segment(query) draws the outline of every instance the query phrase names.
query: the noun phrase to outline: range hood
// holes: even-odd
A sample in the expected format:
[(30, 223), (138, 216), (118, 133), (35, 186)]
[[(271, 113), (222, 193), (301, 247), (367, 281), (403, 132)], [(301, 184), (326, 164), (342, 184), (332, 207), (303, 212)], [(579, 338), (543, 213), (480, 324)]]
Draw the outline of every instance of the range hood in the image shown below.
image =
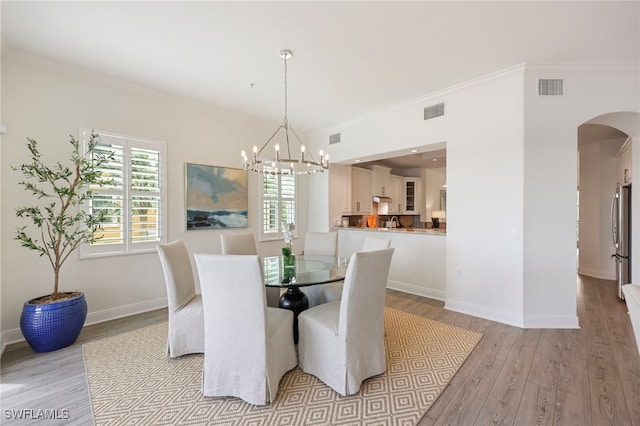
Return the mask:
[(382, 203), (392, 203), (392, 199), (390, 197), (384, 196), (373, 196), (373, 202)]

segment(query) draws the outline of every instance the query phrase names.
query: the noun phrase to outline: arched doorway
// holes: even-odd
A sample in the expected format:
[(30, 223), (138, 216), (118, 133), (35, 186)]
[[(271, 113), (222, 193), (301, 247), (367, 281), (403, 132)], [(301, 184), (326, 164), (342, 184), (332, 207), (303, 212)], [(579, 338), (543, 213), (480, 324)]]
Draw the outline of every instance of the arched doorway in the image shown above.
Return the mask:
[[(620, 162), (621, 148), (630, 146), (630, 171), (627, 182), (640, 175), (640, 146), (638, 141), (640, 133), (640, 112), (617, 112), (599, 116), (585, 122), (578, 129), (579, 170), (578, 177), (579, 198), (578, 219), (578, 272), (592, 277), (616, 280), (616, 264), (610, 257), (614, 250), (611, 240), (611, 200), (618, 182), (624, 183), (620, 173)], [(632, 253), (639, 253), (640, 239), (637, 230), (640, 226), (640, 221), (636, 219), (640, 215), (635, 214), (632, 218)], [(640, 274), (639, 256), (631, 258), (632, 277), (631, 281), (639, 282)], [(632, 201), (632, 208), (634, 212), (640, 211), (637, 195)]]

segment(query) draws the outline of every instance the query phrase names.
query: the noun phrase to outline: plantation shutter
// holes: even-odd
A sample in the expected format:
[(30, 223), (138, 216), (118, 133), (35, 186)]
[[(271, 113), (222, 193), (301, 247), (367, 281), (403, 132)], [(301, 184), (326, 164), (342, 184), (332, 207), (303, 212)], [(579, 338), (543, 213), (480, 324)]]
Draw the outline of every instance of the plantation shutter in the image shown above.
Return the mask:
[(134, 147), (131, 150), (131, 240), (132, 244), (159, 242), (161, 229), (160, 222), (160, 153), (154, 150)]
[[(89, 211), (105, 210), (106, 214), (101, 230), (97, 235), (101, 238), (89, 246), (82, 247), (81, 255), (110, 254), (155, 250), (156, 244), (165, 240), (163, 233), (164, 213), (164, 178), (163, 174), (164, 144), (156, 141), (151, 141), (100, 132), (100, 142), (96, 148), (96, 152), (106, 155), (113, 152), (113, 160), (103, 166), (101, 172), (105, 181), (111, 181), (109, 185), (94, 187)], [(85, 141), (88, 141), (88, 131), (84, 131)]]
[(113, 180), (115, 184), (99, 187), (92, 187), (93, 195), (91, 206), (91, 210), (95, 211), (106, 210), (105, 220), (101, 224), (103, 230), (96, 234), (100, 238), (91, 245), (96, 246), (110, 246), (109, 251), (115, 250), (119, 251), (124, 250), (125, 222), (125, 155), (123, 144), (124, 140), (115, 137), (101, 136), (100, 143), (95, 147), (96, 152), (105, 155), (113, 152), (113, 160), (103, 165), (100, 171), (104, 181)]
[(277, 175), (271, 175), (263, 174), (263, 215), (262, 222), (263, 232), (265, 235), (278, 233), (279, 231), (278, 208), (279, 188)]
[(284, 230), (283, 225), (289, 223), (295, 223), (296, 217), (296, 192), (295, 177), (290, 175), (274, 175), (264, 173), (262, 177), (262, 239), (280, 239)]
[[(282, 175), (280, 178), (280, 184), (281, 216), (280, 225), (284, 224), (295, 223), (296, 216), (295, 189), (295, 177), (290, 175)], [(284, 229), (281, 229), (282, 232)]]

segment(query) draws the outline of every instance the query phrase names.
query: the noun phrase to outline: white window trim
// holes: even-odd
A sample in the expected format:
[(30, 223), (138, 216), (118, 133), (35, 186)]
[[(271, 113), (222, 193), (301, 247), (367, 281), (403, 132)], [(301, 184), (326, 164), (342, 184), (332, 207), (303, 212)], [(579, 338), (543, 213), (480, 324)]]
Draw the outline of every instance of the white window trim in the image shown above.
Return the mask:
[[(160, 188), (160, 219), (159, 223), (160, 229), (160, 241), (145, 243), (136, 243), (136, 249), (132, 248), (130, 233), (130, 220), (125, 221), (124, 238), (124, 244), (102, 245), (96, 245), (82, 244), (79, 251), (80, 259), (128, 255), (155, 252), (157, 244), (167, 242), (167, 167), (166, 142), (162, 141), (105, 131), (86, 128), (80, 128), (80, 137), (85, 153), (87, 149), (88, 136), (93, 132), (101, 135), (135, 141), (132, 145), (136, 148), (155, 150), (159, 152)], [(125, 149), (123, 162), (128, 177), (123, 189), (125, 199), (129, 201), (130, 195), (129, 150)], [(124, 211), (130, 212), (130, 207)]]

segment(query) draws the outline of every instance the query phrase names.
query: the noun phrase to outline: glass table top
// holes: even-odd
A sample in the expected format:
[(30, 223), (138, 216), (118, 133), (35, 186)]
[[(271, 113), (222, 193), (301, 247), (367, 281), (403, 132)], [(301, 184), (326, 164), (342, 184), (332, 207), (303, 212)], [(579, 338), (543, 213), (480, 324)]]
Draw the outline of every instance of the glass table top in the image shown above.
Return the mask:
[(301, 287), (340, 281), (345, 278), (347, 267), (345, 260), (329, 256), (302, 256), (296, 255), (294, 264), (292, 267), (284, 265), (284, 261), (283, 256), (263, 257), (263, 268), (265, 285), (271, 287)]

